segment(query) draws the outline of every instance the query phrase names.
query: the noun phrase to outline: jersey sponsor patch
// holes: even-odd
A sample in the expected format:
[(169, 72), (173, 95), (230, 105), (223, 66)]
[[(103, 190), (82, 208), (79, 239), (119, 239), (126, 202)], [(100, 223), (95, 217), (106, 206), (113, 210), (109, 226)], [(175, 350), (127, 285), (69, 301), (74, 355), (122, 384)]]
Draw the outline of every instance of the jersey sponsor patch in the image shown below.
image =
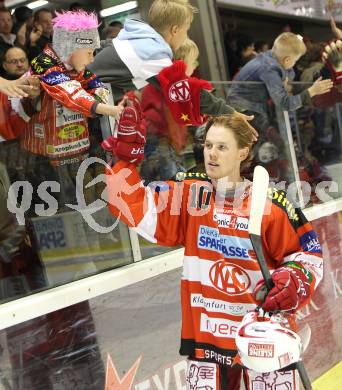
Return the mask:
[(43, 139), (45, 138), (45, 134), (44, 125), (39, 123), (35, 123), (34, 126), (34, 135), (36, 138)]
[(90, 143), (88, 138), (87, 138), (85, 139), (84, 139), (72, 142), (66, 143), (59, 145), (46, 145), (47, 154), (55, 156), (61, 155), (65, 153), (73, 152), (81, 150), (88, 147)]
[(192, 293), (190, 302), (192, 307), (197, 307), (205, 309), (208, 312), (213, 312), (232, 315), (233, 316), (244, 316), (247, 312), (255, 309), (255, 304), (248, 304), (230, 303), (222, 300), (205, 297), (204, 298), (202, 294), (198, 294)]
[(204, 313), (201, 313), (200, 322), (200, 332), (210, 333), (217, 337), (231, 338), (235, 336), (237, 328), (238, 322), (222, 318), (214, 318), (210, 317)]
[(268, 343), (248, 342), (248, 356), (255, 357), (269, 358), (273, 358), (274, 356), (274, 344), (270, 343)]
[(40, 55), (34, 58), (31, 62), (31, 67), (36, 74), (42, 74), (49, 69), (54, 65), (58, 64), (55, 60), (45, 53), (41, 53)]
[(251, 280), (247, 272), (243, 268), (238, 266), (234, 264), (229, 263), (224, 260), (220, 260), (215, 262), (212, 266), (209, 271), (209, 277), (213, 287), (220, 291), (229, 295), (240, 295), (246, 293), (251, 285)]
[(94, 97), (87, 93), (85, 90), (81, 89), (76, 93), (72, 96), (73, 101), (74, 100), (76, 100), (80, 97), (81, 97), (87, 100), (91, 101), (95, 101)]
[(250, 260), (254, 260), (248, 252), (253, 250), (251, 242), (248, 238), (241, 238), (236, 236), (222, 235), (220, 234), (218, 229), (206, 226), (200, 225), (198, 235), (198, 239), (197, 244), (199, 248), (210, 250), (223, 254), (225, 258), (234, 258), (239, 259)]
[(93, 79), (88, 82), (88, 88), (91, 89), (101, 88), (105, 88), (105, 86), (97, 77)]
[(300, 243), (303, 249), (308, 252), (315, 253), (322, 253), (321, 245), (320, 244), (316, 233), (314, 230), (310, 230), (312, 231), (307, 232), (301, 236), (300, 237)]
[(291, 223), (295, 230), (300, 226), (304, 225), (307, 221), (303, 214), (295, 206), (287, 197), (286, 191), (279, 190), (275, 188), (268, 188), (268, 196), (272, 201), (272, 203), (276, 205), (286, 212)]
[(63, 128), (58, 132), (58, 136), (60, 139), (67, 140), (77, 139), (78, 138), (85, 132), (86, 128), (84, 125), (78, 124), (73, 124)]
[(216, 209), (213, 215), (213, 220), (217, 222), (218, 223), (218, 227), (222, 227), (237, 230), (243, 231), (247, 231), (248, 229), (248, 225), (249, 221), (248, 218), (240, 217), (228, 214), (217, 213)]
[(52, 72), (46, 75), (41, 77), (41, 81), (42, 79), (45, 83), (50, 85), (54, 85), (69, 81), (70, 79), (68, 76), (63, 73), (55, 71), (56, 72)]
[(93, 44), (93, 39), (89, 38), (82, 38), (76, 37), (75, 42), (78, 44), (90, 45)]
[(53, 102), (55, 103), (56, 121), (56, 127), (60, 127), (63, 126), (77, 122), (83, 121), (85, 117), (83, 114), (73, 111), (63, 106), (58, 102)]

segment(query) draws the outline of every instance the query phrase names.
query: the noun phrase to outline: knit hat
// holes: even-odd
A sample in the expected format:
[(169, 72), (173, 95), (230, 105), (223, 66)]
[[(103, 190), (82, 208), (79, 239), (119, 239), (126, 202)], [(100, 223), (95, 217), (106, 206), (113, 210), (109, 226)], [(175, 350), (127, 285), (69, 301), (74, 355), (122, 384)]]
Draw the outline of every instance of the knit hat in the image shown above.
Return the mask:
[(54, 50), (62, 61), (65, 62), (76, 49), (83, 48), (88, 48), (95, 49), (100, 47), (100, 40), (98, 30), (99, 24), (95, 13), (89, 13), (80, 10), (78, 11), (69, 11), (60, 13), (56, 12), (56, 16), (53, 20), (53, 36), (52, 45)]

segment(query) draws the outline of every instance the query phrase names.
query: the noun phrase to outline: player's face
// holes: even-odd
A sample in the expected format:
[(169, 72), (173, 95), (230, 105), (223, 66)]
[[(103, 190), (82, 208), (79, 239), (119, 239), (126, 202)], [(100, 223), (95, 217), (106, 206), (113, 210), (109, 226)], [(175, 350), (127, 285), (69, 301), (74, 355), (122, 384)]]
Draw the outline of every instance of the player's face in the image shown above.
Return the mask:
[(76, 50), (75, 50), (68, 60), (68, 63), (78, 72), (80, 72), (84, 70), (86, 66), (93, 62), (94, 58), (93, 51), (93, 49), (87, 48), (81, 48)]
[(240, 179), (240, 168), (241, 162), (248, 156), (248, 148), (240, 149), (233, 133), (231, 130), (218, 125), (213, 125), (207, 133), (204, 145), (204, 157), (206, 172), (211, 179), (220, 179), (228, 176), (229, 181), (235, 182)]

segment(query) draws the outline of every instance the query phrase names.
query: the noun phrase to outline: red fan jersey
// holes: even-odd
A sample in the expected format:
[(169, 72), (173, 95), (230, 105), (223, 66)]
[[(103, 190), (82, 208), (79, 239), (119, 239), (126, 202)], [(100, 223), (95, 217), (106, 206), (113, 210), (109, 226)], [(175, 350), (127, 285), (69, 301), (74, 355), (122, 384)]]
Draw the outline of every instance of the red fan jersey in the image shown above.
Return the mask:
[[(158, 182), (157, 188), (143, 186), (141, 179), (135, 166), (120, 160), (107, 174), (107, 186), (110, 211), (151, 242), (167, 246), (183, 245), (185, 247), (183, 273), (181, 283), (182, 319), (181, 354), (211, 360), (221, 364), (230, 365), (236, 353), (235, 336), (236, 330), (245, 313), (256, 308), (252, 293), (255, 286), (262, 276), (248, 233), (251, 182), (245, 180), (237, 192), (235, 203), (228, 197), (217, 194), (204, 174), (187, 174), (188, 178), (181, 182), (168, 181), (163, 183)], [(270, 189), (262, 225), (262, 238), (264, 254), (271, 272), (284, 263), (290, 263), (301, 268), (310, 275), (311, 288), (312, 292), (322, 278), (323, 270), (321, 248), (315, 232), (305, 218), (300, 209), (296, 208), (287, 198), (285, 192), (275, 189)]]
[(33, 153), (55, 158), (64, 157), (84, 152), (89, 149), (89, 135), (86, 117), (95, 115), (96, 107), (99, 101), (107, 99), (108, 92), (98, 78), (88, 70), (78, 73), (73, 70), (67, 70), (65, 65), (60, 61), (53, 50), (48, 45), (42, 53), (31, 62), (31, 73), (38, 76), (43, 90), (38, 111), (33, 114), (30, 119), (26, 119), (26, 125), (24, 130), (21, 134), (21, 146)]

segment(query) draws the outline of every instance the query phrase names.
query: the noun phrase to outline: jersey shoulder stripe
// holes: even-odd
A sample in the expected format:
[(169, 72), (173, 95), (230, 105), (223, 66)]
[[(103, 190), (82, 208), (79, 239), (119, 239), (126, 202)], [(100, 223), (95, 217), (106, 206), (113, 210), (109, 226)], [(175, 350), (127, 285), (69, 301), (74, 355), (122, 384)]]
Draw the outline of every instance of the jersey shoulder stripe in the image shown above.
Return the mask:
[(272, 204), (287, 214), (289, 220), (295, 231), (302, 226), (307, 223), (307, 221), (304, 215), (299, 207), (296, 207), (295, 203), (290, 199), (287, 194), (284, 190), (280, 190), (274, 187), (268, 188), (268, 197), (272, 202)]
[(210, 178), (208, 177), (206, 173), (196, 172), (184, 172), (180, 171), (182, 172), (177, 172), (177, 173), (172, 180), (180, 182), (185, 180), (204, 181), (211, 182)]

